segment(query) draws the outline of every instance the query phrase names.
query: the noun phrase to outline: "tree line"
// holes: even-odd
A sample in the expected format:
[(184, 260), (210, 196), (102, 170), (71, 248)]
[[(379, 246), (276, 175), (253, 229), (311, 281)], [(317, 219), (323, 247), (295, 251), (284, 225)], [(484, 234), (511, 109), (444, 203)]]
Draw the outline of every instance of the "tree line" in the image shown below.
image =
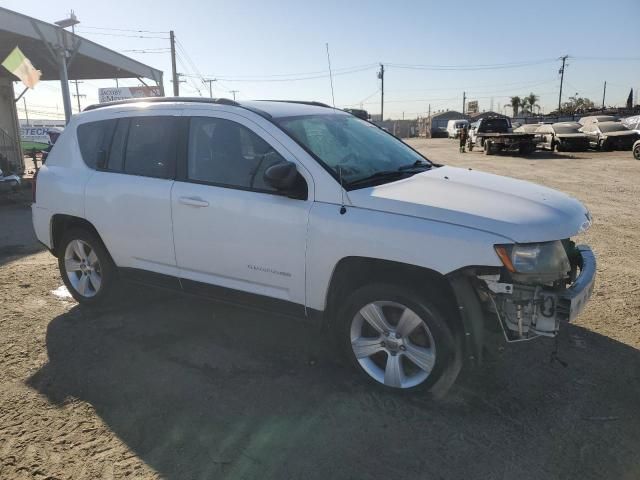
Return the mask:
[[(539, 107), (538, 102), (539, 96), (532, 92), (528, 95), (523, 97), (517, 96), (511, 96), (510, 101), (513, 112), (513, 116), (517, 116), (520, 112), (525, 115), (529, 114), (533, 114), (534, 108)], [(571, 114), (588, 111), (596, 106), (593, 101), (584, 97), (580, 97), (576, 96), (569, 97), (568, 101), (562, 104), (560, 113), (567, 114)]]

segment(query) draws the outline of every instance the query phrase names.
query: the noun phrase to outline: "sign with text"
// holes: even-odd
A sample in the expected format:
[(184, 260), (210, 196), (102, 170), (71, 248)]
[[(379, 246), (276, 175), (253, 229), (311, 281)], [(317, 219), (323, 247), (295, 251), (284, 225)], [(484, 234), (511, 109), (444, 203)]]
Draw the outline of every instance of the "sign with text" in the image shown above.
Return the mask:
[(468, 101), (467, 104), (467, 114), (474, 114), (479, 112), (478, 100), (474, 101)]
[(141, 86), (137, 87), (129, 87), (107, 88), (99, 88), (98, 93), (100, 103), (129, 99), (133, 98), (156, 97), (162, 96), (161, 88), (158, 86)]

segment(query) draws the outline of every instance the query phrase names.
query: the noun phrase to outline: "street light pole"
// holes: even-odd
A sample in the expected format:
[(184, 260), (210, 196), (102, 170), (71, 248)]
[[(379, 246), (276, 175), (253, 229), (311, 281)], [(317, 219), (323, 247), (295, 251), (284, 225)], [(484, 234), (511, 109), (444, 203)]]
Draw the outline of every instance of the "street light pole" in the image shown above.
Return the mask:
[(79, 22), (72, 10), (68, 18), (55, 22), (58, 27), (58, 31), (60, 42), (57, 49), (58, 57), (58, 67), (59, 71), (65, 116), (65, 123), (69, 122), (72, 115), (71, 97), (69, 87), (69, 81), (67, 67), (67, 59), (66, 34), (64, 28), (72, 27), (81, 22)]

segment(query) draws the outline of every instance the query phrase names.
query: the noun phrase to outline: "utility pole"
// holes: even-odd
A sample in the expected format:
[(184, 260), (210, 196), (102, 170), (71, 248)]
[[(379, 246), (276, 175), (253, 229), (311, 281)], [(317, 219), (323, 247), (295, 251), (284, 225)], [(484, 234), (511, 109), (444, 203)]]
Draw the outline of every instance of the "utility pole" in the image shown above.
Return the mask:
[(229, 93), (232, 93), (233, 97), (234, 102), (236, 99), (236, 93), (240, 92), (238, 91), (240, 90), (230, 90)]
[(209, 84), (209, 88), (210, 98), (213, 98), (212, 91), (212, 82), (214, 82), (218, 80), (216, 79), (205, 79), (202, 81)]
[(559, 72), (561, 75), (561, 79), (559, 95), (558, 106), (558, 114), (562, 113), (561, 112), (561, 101), (562, 97), (563, 81), (565, 68), (565, 64), (568, 57), (568, 55), (565, 55), (559, 58), (562, 60), (562, 67), (561, 67)]
[(604, 82), (604, 87), (603, 94), (602, 107), (603, 111), (605, 109), (605, 105), (606, 89), (607, 82), (605, 80)]
[(384, 121), (384, 73), (385, 73), (383, 64), (380, 64), (380, 70), (378, 73), (378, 77), (381, 81), (381, 121)]
[(25, 113), (25, 115), (27, 126), (29, 126), (29, 120), (27, 106), (26, 102), (26, 98), (24, 96), (22, 99), (23, 101)]
[(77, 99), (78, 112), (81, 112), (81, 107), (80, 98), (82, 97), (86, 97), (86, 95), (84, 94), (79, 94), (79, 83), (82, 83), (77, 80), (74, 80), (75, 84), (76, 94), (72, 95)]
[(171, 60), (172, 66), (173, 91), (174, 96), (179, 97), (179, 84), (177, 71), (176, 66), (175, 36), (174, 32), (172, 29), (169, 33), (170, 33)]
[(463, 92), (463, 99), (462, 112), (463, 116), (465, 114), (466, 98), (466, 92)]

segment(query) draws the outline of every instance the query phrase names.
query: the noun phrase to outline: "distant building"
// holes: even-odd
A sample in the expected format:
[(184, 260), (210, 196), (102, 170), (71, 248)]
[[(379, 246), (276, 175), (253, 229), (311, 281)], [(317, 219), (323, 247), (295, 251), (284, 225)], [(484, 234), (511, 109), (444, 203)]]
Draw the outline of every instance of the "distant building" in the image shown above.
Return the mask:
[(447, 125), (449, 120), (460, 120), (464, 119), (469, 120), (469, 116), (456, 111), (451, 110), (432, 114), (430, 117), (420, 118), (418, 128), (420, 136), (431, 138), (440, 137), (447, 137)]
[(500, 113), (492, 111), (483, 111), (483, 112), (472, 114), (469, 117), (470, 122), (474, 122), (479, 120), (483, 118), (489, 117), (510, 118), (510, 117)]
[(382, 122), (380, 121), (373, 121), (373, 123), (400, 138), (409, 138), (418, 136), (418, 122), (415, 118), (410, 120), (386, 120)]

